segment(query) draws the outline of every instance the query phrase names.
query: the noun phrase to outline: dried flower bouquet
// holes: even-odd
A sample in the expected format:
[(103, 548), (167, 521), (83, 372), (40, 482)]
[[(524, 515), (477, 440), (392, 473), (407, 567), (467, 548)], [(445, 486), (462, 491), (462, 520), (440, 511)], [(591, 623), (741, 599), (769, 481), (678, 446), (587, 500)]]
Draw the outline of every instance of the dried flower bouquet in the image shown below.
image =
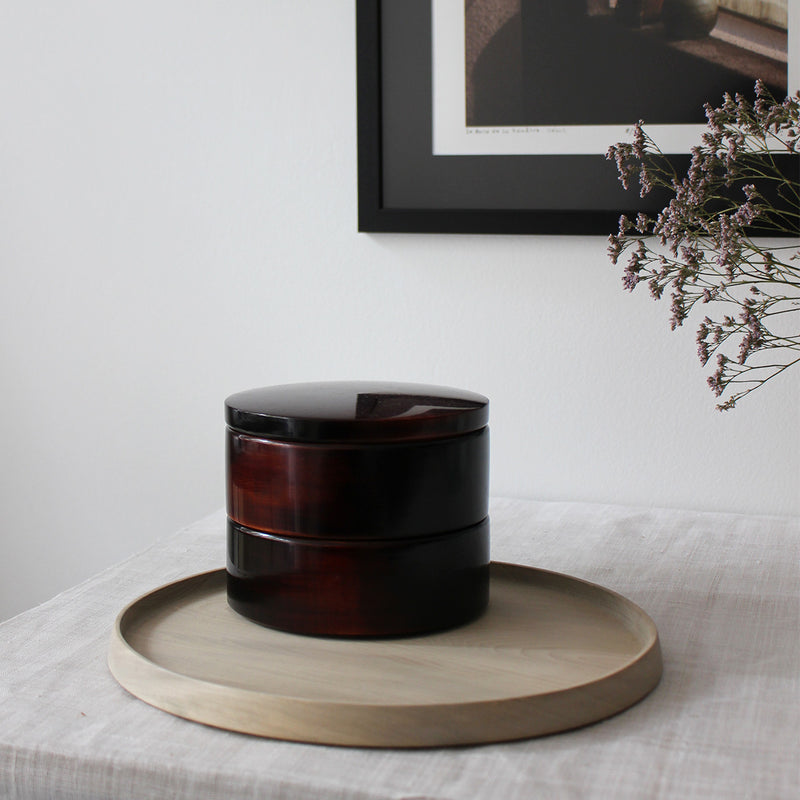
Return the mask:
[[(741, 96), (725, 96), (720, 108), (705, 107), (708, 124), (700, 145), (693, 148), (687, 175), (679, 177), (672, 164), (638, 122), (631, 143), (618, 143), (609, 149), (608, 158), (615, 161), (621, 182), (626, 189), (637, 179), (642, 197), (654, 190), (667, 190), (670, 202), (654, 217), (641, 213), (634, 220), (622, 215), (617, 233), (609, 237), (609, 254), (614, 265), (626, 255), (622, 284), (630, 291), (645, 281), (654, 300), (671, 294), (671, 329), (682, 325), (697, 304), (708, 304), (708, 311), (697, 331), (698, 356), (703, 365), (716, 356), (716, 369), (707, 382), (721, 400), (718, 410), (732, 409), (739, 400), (800, 361), (800, 249), (796, 240), (777, 237), (800, 237), (800, 200), (797, 159), (800, 148), (800, 92), (778, 103), (759, 80), (753, 103)], [(787, 153), (791, 163), (787, 172)]]

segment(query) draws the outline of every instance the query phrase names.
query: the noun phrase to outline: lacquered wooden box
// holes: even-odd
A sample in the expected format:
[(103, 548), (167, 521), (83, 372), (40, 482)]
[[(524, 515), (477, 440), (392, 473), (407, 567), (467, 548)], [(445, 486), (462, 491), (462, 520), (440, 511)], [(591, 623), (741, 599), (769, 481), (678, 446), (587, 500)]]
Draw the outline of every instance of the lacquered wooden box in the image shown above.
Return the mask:
[(338, 636), (385, 636), (417, 634), (456, 626), (478, 617), (487, 607), (489, 587), (489, 537), (488, 498), (489, 458), (488, 399), (476, 393), (436, 386), (380, 382), (321, 382), (268, 387), (234, 394), (226, 400), (227, 444), (228, 602), (236, 612), (267, 626), (302, 634)]

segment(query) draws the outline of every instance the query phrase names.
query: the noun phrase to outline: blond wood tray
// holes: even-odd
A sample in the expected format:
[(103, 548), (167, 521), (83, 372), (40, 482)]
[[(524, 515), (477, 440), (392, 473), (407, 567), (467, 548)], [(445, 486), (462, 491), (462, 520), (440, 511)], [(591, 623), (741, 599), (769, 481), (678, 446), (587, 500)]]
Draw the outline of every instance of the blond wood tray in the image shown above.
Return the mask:
[(299, 636), (264, 628), (236, 614), (227, 605), (224, 569), (197, 575), (155, 590), (127, 606), (118, 616), (109, 651), (109, 668), (119, 683), (135, 696), (164, 711), (208, 725), (273, 738), (338, 745), (381, 747), (419, 747), (469, 744), (525, 738), (569, 729), (603, 719), (636, 703), (657, 685), (663, 668), (656, 625), (641, 609), (613, 591), (564, 575), (502, 563), (492, 563), (490, 610), (478, 621), (447, 632), (411, 638), (380, 640), (342, 640)]

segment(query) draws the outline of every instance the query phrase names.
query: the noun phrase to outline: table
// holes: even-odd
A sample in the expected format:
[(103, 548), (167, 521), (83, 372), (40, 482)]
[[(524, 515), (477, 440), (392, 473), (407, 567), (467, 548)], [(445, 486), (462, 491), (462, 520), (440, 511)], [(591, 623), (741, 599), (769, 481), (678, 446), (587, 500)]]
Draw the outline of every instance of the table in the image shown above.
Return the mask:
[(800, 796), (800, 519), (499, 498), (491, 498), (492, 557), (570, 574), (616, 590), (645, 609), (659, 627), (665, 671), (660, 685), (638, 705), (610, 719), (569, 733), (505, 744), (423, 750), (348, 749), (268, 740), (210, 728), (171, 716), (132, 697), (115, 682), (106, 666), (106, 652), (114, 619), (122, 606), (160, 584), (224, 565), (224, 512), (217, 512), (46, 603), (0, 625), (0, 798), (193, 798), (252, 798), (366, 800), (509, 800), (539, 798), (704, 798), (792, 798)]

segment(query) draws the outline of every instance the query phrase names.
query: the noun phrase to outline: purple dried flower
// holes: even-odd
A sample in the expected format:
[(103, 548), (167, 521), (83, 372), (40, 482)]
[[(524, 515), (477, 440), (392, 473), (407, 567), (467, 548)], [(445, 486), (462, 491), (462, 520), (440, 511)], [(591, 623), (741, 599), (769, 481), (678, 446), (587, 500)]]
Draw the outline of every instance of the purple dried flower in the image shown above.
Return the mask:
[(628, 267), (625, 268), (622, 278), (623, 286), (627, 291), (632, 291), (640, 281), (639, 272)]
[(634, 124), (633, 139), (631, 149), (634, 157), (639, 160), (644, 160), (646, 153), (647, 138), (643, 128), (643, 120), (639, 120)]
[(673, 331), (682, 324), (688, 316), (688, 311), (686, 307), (686, 296), (681, 288), (676, 288), (672, 294), (670, 326)]
[(643, 198), (653, 189), (654, 185), (647, 167), (643, 164), (640, 169), (639, 173), (640, 193), (640, 197)]
[(708, 325), (711, 321), (707, 316), (698, 328), (696, 338), (696, 342), (698, 346), (697, 353), (702, 365), (705, 366), (709, 358), (709, 346), (707, 340), (708, 335), (710, 331)]
[(738, 356), (738, 364), (744, 364), (749, 355), (750, 355), (761, 347), (763, 341), (761, 337), (748, 330), (742, 338), (740, 345)]
[(759, 209), (749, 200), (739, 206), (732, 216), (737, 226), (744, 227), (751, 224), (759, 215)]
[(623, 244), (620, 236), (611, 234), (608, 238), (608, 246), (607, 251), (610, 259), (615, 266), (617, 264), (619, 257), (623, 250)]
[(638, 233), (643, 235), (649, 233), (649, 226), (651, 221), (648, 216), (640, 212), (637, 217), (634, 227)]
[(654, 300), (658, 300), (663, 296), (664, 287), (655, 277), (649, 281), (649, 288), (651, 296)]
[(724, 375), (725, 367), (728, 361), (727, 357), (723, 354), (719, 354), (717, 358), (717, 370), (712, 375), (707, 378), (707, 383), (717, 398), (721, 395), (725, 389), (726, 383), (724, 379)]
[[(652, 298), (659, 300), (670, 287), (670, 325), (674, 330), (685, 321), (695, 303), (734, 303), (739, 319), (727, 313), (718, 323), (706, 316), (697, 332), (697, 353), (704, 365), (718, 348), (739, 345), (738, 363), (718, 352), (717, 370), (707, 381), (717, 397), (738, 382), (759, 386), (785, 367), (748, 366), (745, 361), (759, 349), (800, 351), (800, 335), (775, 337), (769, 328), (772, 315), (800, 312), (797, 296), (800, 272), (793, 264), (800, 251), (784, 257), (774, 251), (764, 251), (750, 238), (754, 220), (762, 219), (760, 231), (773, 224), (780, 232), (796, 234), (797, 217), (776, 208), (773, 201), (765, 198), (751, 181), (774, 181), (769, 197), (798, 197), (798, 185), (778, 170), (769, 150), (772, 146), (797, 152), (800, 127), (800, 93), (779, 103), (772, 98), (762, 81), (757, 81), (754, 104), (741, 95), (724, 94), (720, 107), (704, 106), (708, 125), (699, 145), (692, 149), (689, 167), (684, 177), (677, 176), (671, 163), (646, 134), (641, 121), (632, 129), (632, 143), (621, 143), (609, 148), (608, 157), (616, 162), (619, 179), (626, 188), (638, 177), (641, 196), (657, 188), (669, 192), (668, 204), (652, 218), (640, 213), (633, 222), (622, 217), (617, 235), (609, 237), (608, 254), (615, 265), (626, 250), (630, 250), (621, 278), (628, 291), (647, 281)], [(732, 408), (738, 399), (753, 390), (751, 385), (717, 406), (721, 409)], [(652, 236), (664, 250), (654, 252), (644, 243)], [(753, 369), (766, 370), (745, 381), (738, 376)], [(741, 185), (744, 199), (736, 203), (731, 189)], [(774, 284), (767, 292), (754, 282)], [(799, 359), (793, 353), (786, 366)]]
[(640, 241), (638, 247), (631, 252), (628, 262), (623, 273), (623, 287), (629, 291), (632, 291), (640, 281), (641, 262), (646, 255), (644, 243)]

